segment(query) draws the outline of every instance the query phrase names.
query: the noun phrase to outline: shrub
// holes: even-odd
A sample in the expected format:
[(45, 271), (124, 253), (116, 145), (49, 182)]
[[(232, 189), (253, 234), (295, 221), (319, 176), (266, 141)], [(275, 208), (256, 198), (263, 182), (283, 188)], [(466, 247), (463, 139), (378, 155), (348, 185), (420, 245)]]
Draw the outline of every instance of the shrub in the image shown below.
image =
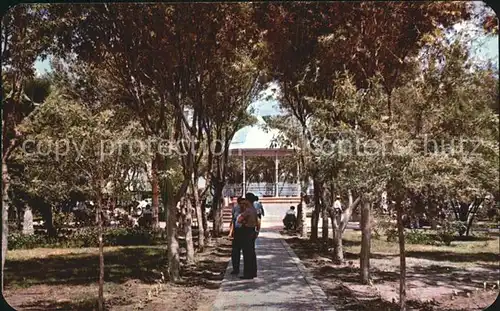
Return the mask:
[[(29, 249), (39, 247), (54, 247), (69, 248), (92, 247), (98, 247), (99, 243), (98, 238), (98, 228), (91, 227), (89, 228), (83, 228), (76, 230), (65, 236), (60, 236), (56, 238), (48, 238), (46, 235), (33, 235), (10, 234), (8, 242), (9, 249)], [(151, 230), (136, 228), (106, 228), (103, 233), (104, 246), (122, 246), (145, 245), (154, 245), (160, 242), (155, 233)]]
[(115, 246), (120, 245), (120, 246), (141, 245), (149, 245), (154, 244), (154, 233), (150, 230), (141, 229), (133, 228), (121, 228), (110, 230), (104, 234), (104, 241), (106, 245), (111, 245)]
[(91, 227), (89, 228), (83, 228), (75, 231), (66, 238), (63, 243), (65, 247), (96, 247), (99, 245), (98, 236), (98, 228)]
[(438, 231), (438, 236), (441, 242), (443, 242), (445, 245), (450, 246), (452, 241), (454, 240), (454, 237), (457, 231), (460, 232), (463, 230), (463, 225), (461, 222), (455, 223), (445, 222), (442, 226)]
[(396, 242), (398, 239), (398, 233), (397, 229), (393, 228), (390, 228), (386, 230), (387, 242)]
[(47, 237), (43, 235), (36, 234), (26, 235), (18, 233), (13, 233), (9, 235), (7, 244), (10, 249), (18, 249), (20, 248), (29, 249), (37, 247), (41, 247), (47, 243)]
[[(419, 230), (414, 229), (409, 231), (405, 231), (405, 241), (409, 244), (413, 244), (432, 245), (436, 244), (436, 242), (432, 235), (427, 234)], [(391, 228), (386, 231), (387, 242), (398, 242), (398, 232), (396, 228)]]
[(60, 228), (67, 227), (69, 223), (74, 222), (75, 220), (75, 218), (73, 214), (71, 213), (55, 212), (53, 215), (53, 224), (55, 228)]
[(419, 230), (412, 230), (406, 233), (405, 234), (405, 239), (407, 243), (412, 244), (432, 245), (435, 244), (435, 240), (430, 235), (423, 232)]

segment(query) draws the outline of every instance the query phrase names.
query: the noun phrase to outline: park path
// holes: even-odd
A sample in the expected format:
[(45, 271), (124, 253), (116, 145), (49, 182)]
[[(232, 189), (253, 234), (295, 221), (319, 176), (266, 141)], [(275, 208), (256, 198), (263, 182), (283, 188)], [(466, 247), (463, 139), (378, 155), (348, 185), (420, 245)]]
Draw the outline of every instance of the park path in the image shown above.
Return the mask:
[[(237, 276), (231, 275), (232, 265), (229, 261), (226, 273), (213, 306), (213, 311), (229, 310), (233, 311), (246, 310), (267, 310), (271, 311), (278, 310), (335, 310), (329, 304), (325, 294), (310, 275), (291, 248), (287, 244), (279, 232), (282, 215), (267, 215), (263, 219), (261, 232), (256, 242), (256, 248), (258, 267), (258, 277), (252, 280), (242, 280)], [(243, 261), (241, 261), (241, 272), (243, 269)]]

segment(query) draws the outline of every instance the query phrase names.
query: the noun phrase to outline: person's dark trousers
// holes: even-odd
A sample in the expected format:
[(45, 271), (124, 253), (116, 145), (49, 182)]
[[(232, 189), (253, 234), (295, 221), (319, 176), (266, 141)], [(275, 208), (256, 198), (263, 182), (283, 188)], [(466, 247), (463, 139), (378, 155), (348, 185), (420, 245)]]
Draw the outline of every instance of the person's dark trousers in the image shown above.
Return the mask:
[(234, 236), (232, 242), (232, 261), (233, 271), (239, 271), (240, 269), (240, 259), (242, 248), (242, 236), (241, 238), (242, 232), (242, 228), (234, 228)]
[(283, 223), (285, 227), (285, 228), (290, 229), (294, 229), (295, 227), (296, 219), (295, 215), (286, 215), (284, 219), (283, 218)]
[(255, 227), (243, 227), (242, 230), (243, 254), (244, 264), (244, 270), (243, 277), (257, 277), (257, 262), (255, 248), (255, 242), (256, 238)]

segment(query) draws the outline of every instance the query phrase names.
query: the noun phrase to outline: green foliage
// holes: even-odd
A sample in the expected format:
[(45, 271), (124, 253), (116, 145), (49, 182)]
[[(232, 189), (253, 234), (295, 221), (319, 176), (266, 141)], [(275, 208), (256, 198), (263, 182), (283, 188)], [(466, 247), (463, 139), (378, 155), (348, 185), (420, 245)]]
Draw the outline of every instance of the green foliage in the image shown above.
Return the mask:
[(411, 230), (407, 232), (405, 232), (405, 241), (410, 244), (435, 245), (437, 241), (436, 242), (435, 238), (421, 230)]
[(113, 246), (146, 245), (153, 245), (156, 241), (155, 237), (156, 233), (150, 230), (132, 228), (130, 229), (117, 229), (108, 231), (104, 236), (105, 245)]
[(387, 242), (396, 242), (398, 239), (398, 232), (396, 228), (390, 228), (385, 231)]
[(8, 237), (8, 247), (10, 250), (17, 249), (29, 249), (41, 247), (52, 244), (57, 245), (57, 239), (50, 239), (46, 236), (37, 234), (29, 235), (24, 235), (20, 233), (11, 233)]
[[(51, 247), (66, 248), (93, 247), (98, 247), (99, 243), (98, 238), (98, 228), (83, 228), (64, 235), (60, 235), (56, 238), (50, 238), (45, 235), (37, 234), (32, 235), (10, 234), (8, 243), (10, 249), (53, 248)], [(165, 243), (158, 236), (156, 232), (150, 230), (139, 228), (106, 228), (103, 236), (104, 246), (122, 246), (145, 245), (155, 245)]]
[[(450, 237), (449, 243), (453, 240), (453, 235), (446, 236), (438, 235), (438, 240), (433, 234), (429, 234), (424, 231), (416, 229), (410, 230), (405, 230), (405, 242), (410, 244), (433, 245), (439, 245), (440, 240), (447, 245), (451, 245), (447, 242)], [(394, 243), (398, 241), (398, 232), (396, 228), (392, 228), (387, 230), (385, 234), (388, 242), (394, 242)]]
[[(147, 158), (146, 148), (143, 152), (133, 151), (126, 143), (135, 140), (139, 140), (144, 137), (141, 130), (136, 122), (121, 114), (119, 109), (111, 109), (109, 102), (104, 102), (100, 105), (86, 105), (81, 94), (77, 96), (70, 92), (71, 84), (59, 77), (54, 89), (44, 103), (37, 108), (21, 125), (27, 140), (32, 143), (14, 153), (14, 160), (23, 165), (22, 178), (16, 183), (23, 186), (24, 190), (32, 195), (42, 197), (50, 202), (61, 202), (69, 199), (69, 193), (77, 192), (95, 201), (99, 192), (111, 192), (115, 195), (123, 193), (130, 183), (129, 171), (138, 168), (142, 169)], [(102, 84), (84, 86), (89, 89), (99, 89)], [(38, 152), (36, 147), (45, 146), (45, 152)], [(121, 142), (125, 145), (118, 146)]]
[(75, 217), (73, 213), (54, 212), (53, 215), (53, 223), (55, 228), (62, 228), (66, 226), (67, 226), (68, 223), (73, 222), (75, 221)]
[(438, 232), (438, 236), (441, 242), (443, 242), (445, 245), (450, 246), (457, 232), (457, 229), (461, 231), (462, 231), (464, 227), (461, 223), (459, 224), (447, 222), (445, 222), (441, 228), (439, 228)]
[[(155, 232), (147, 229), (129, 228), (119, 228), (115, 229), (107, 229), (103, 235), (104, 246), (119, 246), (142, 245), (151, 245), (158, 242)], [(84, 230), (78, 230), (73, 234), (67, 238), (66, 247), (98, 247), (97, 229), (93, 228), (88, 228)]]

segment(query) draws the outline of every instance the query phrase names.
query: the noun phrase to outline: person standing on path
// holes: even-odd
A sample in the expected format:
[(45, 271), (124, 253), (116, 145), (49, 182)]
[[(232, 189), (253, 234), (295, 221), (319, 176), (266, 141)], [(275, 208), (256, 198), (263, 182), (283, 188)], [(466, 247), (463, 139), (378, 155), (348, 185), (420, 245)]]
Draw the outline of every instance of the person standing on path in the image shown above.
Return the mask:
[(239, 215), (241, 214), (241, 205), (243, 200), (244, 202), (244, 197), (239, 197), (237, 200), (237, 204), (234, 205), (232, 209), (232, 219), (230, 224), (229, 237), (232, 238), (232, 252), (231, 256), (233, 269), (231, 273), (233, 275), (239, 274), (240, 268), (240, 260), (242, 249), (243, 241), (242, 243), (241, 224), (237, 220)]
[(241, 213), (236, 220), (242, 225), (241, 229), (241, 238), (243, 250), (244, 268), (242, 279), (252, 279), (257, 277), (257, 262), (255, 248), (255, 240), (258, 234), (257, 228), (259, 219), (257, 215), (257, 211), (253, 205), (253, 202), (245, 198), (241, 203), (240, 207), (241, 209)]
[(262, 204), (259, 200), (259, 198), (258, 196), (254, 196), (254, 200), (255, 200), (253, 204), (257, 211), (258, 215), (258, 216), (260, 219), (265, 216), (264, 209)]
[(250, 202), (251, 205), (256, 209), (258, 220), (256, 228), (256, 237), (257, 237), (261, 227), (261, 219), (264, 215), (264, 211), (261, 203), (259, 202), (258, 201), (258, 197), (252, 193), (251, 194), (250, 192), (245, 194), (245, 199)]

